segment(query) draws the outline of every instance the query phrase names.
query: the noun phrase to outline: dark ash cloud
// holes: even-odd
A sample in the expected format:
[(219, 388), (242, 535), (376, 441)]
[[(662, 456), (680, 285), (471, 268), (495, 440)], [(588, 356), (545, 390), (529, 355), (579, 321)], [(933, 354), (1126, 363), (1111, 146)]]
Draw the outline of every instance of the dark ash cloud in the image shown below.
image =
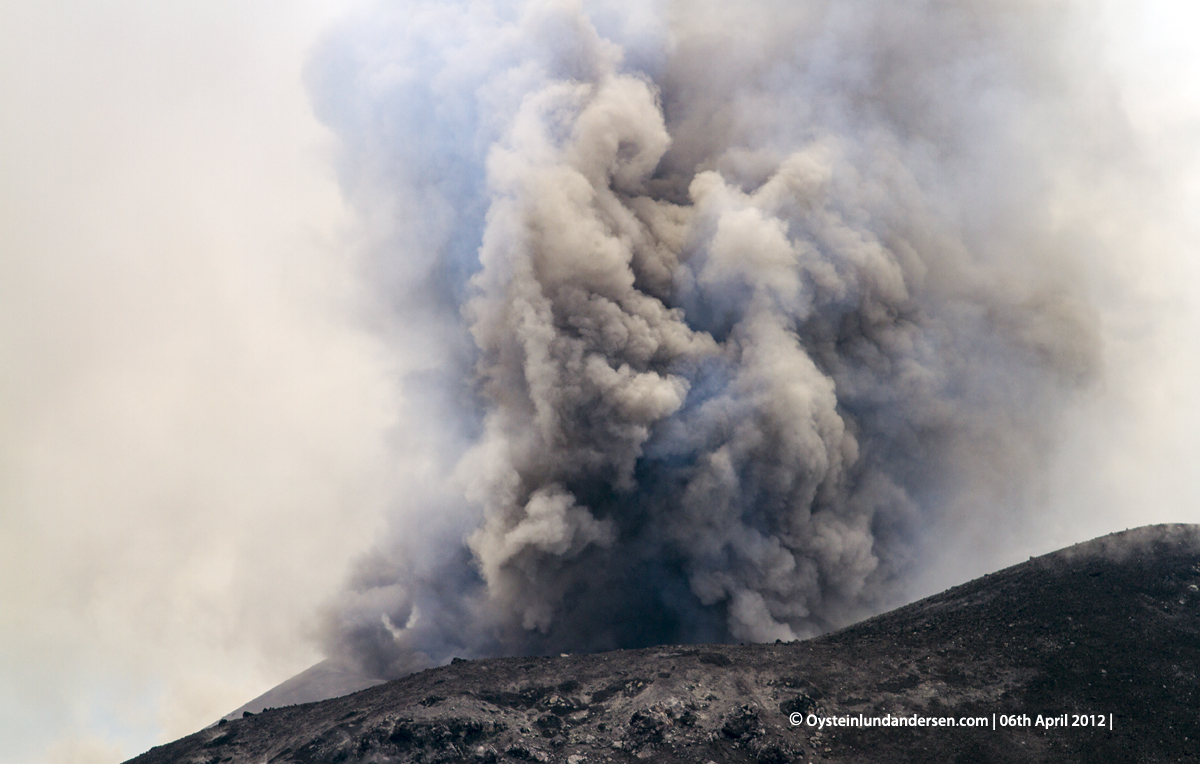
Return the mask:
[(1053, 448), (1060, 409), (1099, 374), (1100, 340), (1096, 313), (1077, 274), (1087, 255), (1052, 214), (1056, 180), (1119, 144), (1123, 136), (1091, 128), (1082, 142), (1071, 131), (1110, 117), (1105, 99), (1078, 100), (1066, 85), (1088, 69), (1054, 55), (1071, 11), (1067, 3), (886, 3), (664, 3), (652, 13), (611, 3), (413, 3), (368, 14), (327, 38), (309, 77), (319, 114), (344, 140), (343, 185), (379, 232), (374, 264), (382, 297), (393, 306), (395, 343), (427, 353), (429, 370), (406, 391), (424, 410), (440, 485), (398, 505), (392, 532), (328, 611), (326, 647), (378, 676), (394, 676), (459, 655), (578, 652), (670, 642), (790, 640), (844, 624), (897, 601), (933, 533), (979, 513), (1004, 514), (1023, 502)]

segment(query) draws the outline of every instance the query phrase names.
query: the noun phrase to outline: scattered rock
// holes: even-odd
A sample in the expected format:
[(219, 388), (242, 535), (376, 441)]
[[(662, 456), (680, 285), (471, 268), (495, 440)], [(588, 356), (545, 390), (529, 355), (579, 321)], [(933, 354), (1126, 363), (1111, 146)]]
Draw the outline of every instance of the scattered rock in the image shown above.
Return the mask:
[[(1178, 761), (1200, 755), (1196, 666), (1200, 665), (1200, 610), (1179, 605), (1180, 593), (1200, 590), (1200, 528), (1178, 525), (1164, 530), (1140, 529), (1040, 557), (820, 638), (797, 643), (634, 650), (559, 658), (462, 660), (338, 699), (245, 715), (141, 755), (135, 764), (335, 764), (339, 762), (414, 764), (553, 762), (557, 764), (618, 764), (637, 760), (681, 764), (783, 764), (787, 762), (999, 761), (1010, 762)], [(962, 717), (998, 713), (1112, 715), (1116, 728), (1068, 727), (1048, 733), (1030, 728), (976, 729), (817, 729), (789, 724), (791, 713)]]
[(749, 705), (742, 705), (733, 713), (729, 715), (721, 729), (721, 733), (727, 738), (734, 740), (743, 740), (762, 734), (763, 728), (757, 709)]

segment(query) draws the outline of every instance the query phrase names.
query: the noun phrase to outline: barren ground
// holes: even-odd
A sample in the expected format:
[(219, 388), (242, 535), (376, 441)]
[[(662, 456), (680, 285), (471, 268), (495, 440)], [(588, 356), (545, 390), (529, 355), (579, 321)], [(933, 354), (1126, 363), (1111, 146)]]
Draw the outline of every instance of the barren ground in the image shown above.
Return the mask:
[[(1109, 536), (1031, 560), (823, 637), (789, 644), (672, 646), (589, 655), (461, 661), (332, 700), (265, 711), (196, 733), (132, 759), (131, 764), (190, 763), (481, 762), (744, 762), (1200, 762), (1200, 687), (1200, 526), (1152, 526)], [(803, 716), (913, 716), (987, 719), (986, 727), (816, 727), (788, 722), (793, 710)], [(1038, 718), (1065, 715), (1069, 726), (1081, 714), (1106, 726), (1035, 727)], [(1028, 716), (1029, 726), (1001, 726), (1007, 715)]]

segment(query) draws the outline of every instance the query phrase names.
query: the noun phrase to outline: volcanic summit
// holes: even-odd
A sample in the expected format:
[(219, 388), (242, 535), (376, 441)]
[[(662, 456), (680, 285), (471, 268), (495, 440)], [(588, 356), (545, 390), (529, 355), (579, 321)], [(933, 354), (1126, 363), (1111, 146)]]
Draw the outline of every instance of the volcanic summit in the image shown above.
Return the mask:
[(677, 645), (585, 655), (460, 660), (339, 698), (264, 711), (221, 723), (132, 759), (130, 764), (250, 762), (309, 764), (344, 762), (707, 762), (1095, 762), (1188, 761), (1200, 751), (1197, 675), (1200, 654), (1200, 525), (1158, 525), (1112, 534), (1021, 563), (811, 641), (772, 644)]

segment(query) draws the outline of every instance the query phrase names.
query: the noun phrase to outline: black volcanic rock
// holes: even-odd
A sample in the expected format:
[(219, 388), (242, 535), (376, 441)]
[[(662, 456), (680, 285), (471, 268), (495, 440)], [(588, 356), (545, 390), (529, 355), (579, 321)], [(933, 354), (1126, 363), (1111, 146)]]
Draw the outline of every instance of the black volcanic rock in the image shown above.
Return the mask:
[[(210, 728), (132, 759), (137, 764), (247, 762), (533, 762), (794, 762), (1135, 762), (1200, 761), (1200, 687), (1200, 526), (1151, 526), (1108, 536), (1023, 563), (818, 639), (790, 644), (656, 648), (554, 658), (512, 658), (457, 662), (340, 698), (271, 710)], [(982, 727), (819, 727), (788, 723), (792, 713), (804, 718), (982, 718)], [(1065, 718), (1067, 727), (1036, 724)]]

